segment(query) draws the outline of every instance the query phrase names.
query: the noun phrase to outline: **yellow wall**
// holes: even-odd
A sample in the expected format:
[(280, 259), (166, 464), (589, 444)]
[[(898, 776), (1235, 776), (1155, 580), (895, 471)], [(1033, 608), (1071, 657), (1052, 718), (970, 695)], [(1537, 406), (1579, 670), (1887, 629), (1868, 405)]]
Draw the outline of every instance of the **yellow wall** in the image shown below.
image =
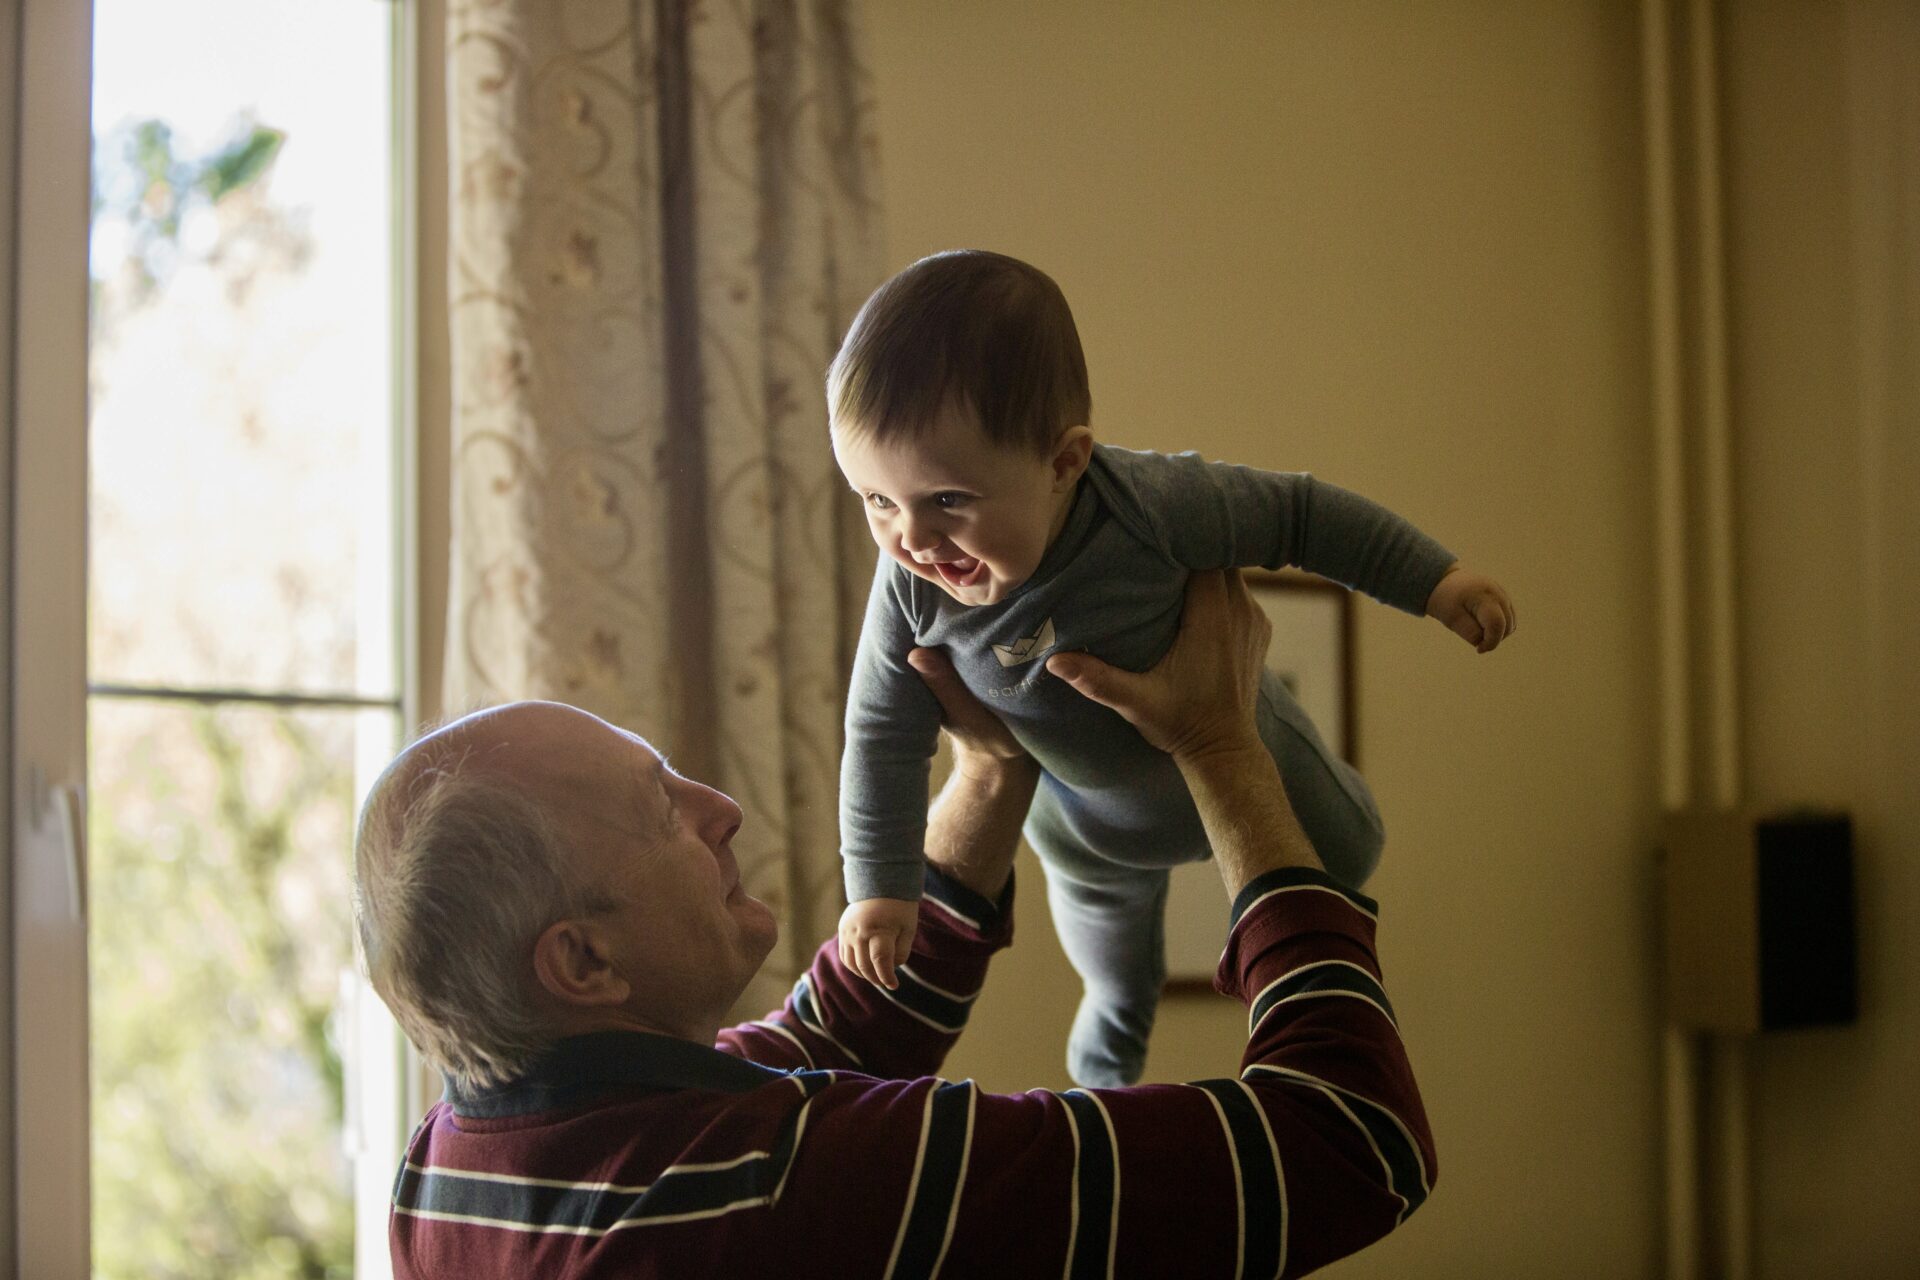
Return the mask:
[(1762, 1277), (1911, 1275), (1920, 1263), (1920, 1170), (1914, 1100), (1920, 1065), (1920, 669), (1913, 656), (1920, 625), (1920, 207), (1915, 158), (1920, 156), (1920, 6), (1867, 0), (1840, 5), (1761, 0), (1723, 7), (1734, 421), (1737, 429), (1746, 789), (1762, 804), (1826, 803), (1849, 807), (1856, 817), (1862, 1010), (1859, 1027), (1764, 1036), (1753, 1050), (1756, 1237)]
[[(1074, 306), (1088, 351), (1099, 434), (1132, 447), (1187, 448), (1273, 469), (1307, 469), (1389, 503), (1511, 587), (1524, 625), (1513, 645), (1482, 659), (1437, 626), (1370, 605), (1362, 610), (1360, 744), (1390, 831), (1386, 861), (1371, 887), (1383, 901), (1383, 959), (1442, 1147), (1442, 1190), (1400, 1234), (1335, 1271), (1347, 1276), (1622, 1276), (1652, 1273), (1659, 1221), (1656, 1024), (1651, 903), (1655, 813), (1643, 216), (1636, 14), (1626, 4), (941, 4), (887, 0), (868, 5), (892, 264), (964, 244), (1030, 258), (1057, 278)], [(1037, 867), (1026, 865), (1020, 942), (997, 970), (952, 1068), (1000, 1089), (1064, 1082), (1059, 1056), (1078, 989), (1050, 934)], [(1231, 1073), (1244, 1036), (1241, 1016), (1223, 1000), (1184, 998), (1163, 1010), (1149, 1071), (1162, 1080)]]
[[(1362, 612), (1360, 743), (1391, 832), (1382, 872), (1383, 958), (1439, 1136), (1445, 1173), (1436, 1199), (1395, 1238), (1334, 1270), (1344, 1276), (1658, 1275), (1662, 1189), (1652, 864), (1657, 802), (1647, 277), (1637, 5), (1604, 2), (1407, 4), (885, 3), (868, 5), (893, 266), (940, 248), (978, 244), (1030, 258), (1059, 278), (1080, 318), (1104, 438), (1318, 473), (1390, 503), (1512, 587), (1526, 626), (1511, 648), (1477, 659), (1437, 628), (1370, 607)], [(1920, 1041), (1920, 676), (1910, 637), (1920, 633), (1920, 242), (1914, 154), (1920, 154), (1920, 13), (1909, 3), (1718, 5), (1738, 594), (1742, 789), (1760, 805), (1843, 804), (1857, 818), (1863, 1014), (1859, 1027), (1764, 1036), (1751, 1045), (1754, 1268), (1760, 1277), (1897, 1275), (1920, 1251), (1913, 1089)], [(1000, 1089), (1055, 1083), (1077, 986), (1049, 933), (1038, 868), (1024, 863), (1021, 943), (999, 967), (952, 1068)], [(1226, 1003), (1185, 997), (1163, 1010), (1148, 1074), (1166, 1080), (1228, 1071), (1243, 1033)]]

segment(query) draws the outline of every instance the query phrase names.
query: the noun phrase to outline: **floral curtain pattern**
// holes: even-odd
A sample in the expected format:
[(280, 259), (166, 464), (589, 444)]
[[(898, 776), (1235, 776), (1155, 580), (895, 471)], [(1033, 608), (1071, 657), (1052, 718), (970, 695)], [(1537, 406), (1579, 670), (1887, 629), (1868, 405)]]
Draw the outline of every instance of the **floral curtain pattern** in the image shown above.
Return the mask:
[(731, 794), (746, 812), (736, 849), (748, 888), (782, 919), (783, 945), (741, 1004), (755, 1013), (776, 1002), (840, 912), (836, 791), (844, 685), (874, 553), (829, 454), (822, 377), (842, 333), (879, 276), (876, 144), (854, 0), (455, 0), (448, 14), (453, 229), (450, 267), (455, 507), (445, 705), (454, 712), (521, 696), (567, 700), (650, 737), (682, 770)]

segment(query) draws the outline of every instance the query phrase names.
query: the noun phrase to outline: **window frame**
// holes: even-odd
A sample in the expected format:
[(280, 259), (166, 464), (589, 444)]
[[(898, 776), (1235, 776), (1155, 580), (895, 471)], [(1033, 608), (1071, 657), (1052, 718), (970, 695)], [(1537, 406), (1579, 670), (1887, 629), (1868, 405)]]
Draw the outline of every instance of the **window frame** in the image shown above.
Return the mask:
[[(0, 790), (0, 850), (10, 874), (0, 875), (0, 1025), (9, 1031), (0, 1069), (0, 1273), (84, 1277), (91, 1269), (88, 951), (85, 912), (85, 795), (88, 698), (95, 695), (392, 710), (402, 740), (421, 726), (418, 317), (420, 0), (383, 0), (389, 15), (389, 230), (393, 380), (391, 409), (392, 637), (397, 697), (87, 685), (88, 330), (94, 14), (91, 0), (0, 0), (0, 170), (18, 201), (0, 209), (0, 602), (0, 692), (9, 718), (0, 751), (9, 786)], [(356, 1059), (391, 1062), (378, 1087), (358, 1099), (354, 1178), (356, 1275), (389, 1277), (385, 1208), (394, 1168), (430, 1085), (413, 1050), (360, 979), (345, 1014), (364, 1050)]]

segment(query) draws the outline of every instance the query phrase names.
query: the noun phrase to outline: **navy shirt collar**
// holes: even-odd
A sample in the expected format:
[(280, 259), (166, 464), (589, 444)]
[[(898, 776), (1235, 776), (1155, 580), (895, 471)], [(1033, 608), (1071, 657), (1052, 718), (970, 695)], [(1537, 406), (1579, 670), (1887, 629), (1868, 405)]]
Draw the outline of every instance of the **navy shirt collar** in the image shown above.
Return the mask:
[(700, 1044), (664, 1035), (634, 1031), (603, 1031), (568, 1037), (552, 1044), (523, 1076), (505, 1085), (464, 1093), (447, 1080), (446, 1095), (458, 1116), (480, 1118), (517, 1116), (579, 1104), (617, 1091), (694, 1089), (733, 1093), (747, 1092), (787, 1074)]

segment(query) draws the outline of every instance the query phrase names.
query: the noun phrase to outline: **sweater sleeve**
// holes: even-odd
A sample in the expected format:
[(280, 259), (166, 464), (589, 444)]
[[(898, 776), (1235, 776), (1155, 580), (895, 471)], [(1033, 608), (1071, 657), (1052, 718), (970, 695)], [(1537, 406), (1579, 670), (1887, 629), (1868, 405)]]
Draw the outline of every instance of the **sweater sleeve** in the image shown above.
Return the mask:
[(781, 1008), (758, 1020), (721, 1031), (716, 1048), (774, 1068), (810, 1070), (842, 1069), (895, 1079), (936, 1074), (965, 1024), (984, 981), (990, 956), (1011, 942), (1013, 887), (1011, 877), (998, 902), (991, 901), (928, 866), (925, 875), (921, 912), (910, 959), (897, 967), (898, 989), (887, 990), (863, 979), (842, 965), (833, 939), (823, 944)]
[(909, 576), (882, 555), (874, 578), (849, 687), (840, 786), (840, 831), (845, 885), (849, 902), (878, 897), (912, 900), (918, 898), (923, 868), (930, 763), (937, 746), (940, 719), (939, 704), (906, 660), (916, 641), (908, 609)]
[(801, 1138), (766, 1226), (782, 1248), (823, 1262), (822, 1274), (1238, 1277), (1303, 1275), (1385, 1236), (1423, 1203), (1435, 1181), (1436, 1162), (1430, 1131), (1374, 955), (1374, 904), (1315, 871), (1289, 870), (1263, 876), (1242, 894), (1216, 986), (1248, 1005), (1250, 1033), (1238, 1074), (1183, 1084), (994, 1095), (965, 1080), (878, 1080), (836, 1074), (812, 1092)]
[(1424, 614), (1427, 598), (1455, 559), (1442, 545), (1382, 505), (1305, 473), (1276, 473), (1233, 464), (1207, 462), (1194, 452), (1162, 455), (1113, 450), (1108, 455), (1124, 498), (1175, 562), (1195, 571), (1232, 567), (1300, 567), (1413, 614)]

